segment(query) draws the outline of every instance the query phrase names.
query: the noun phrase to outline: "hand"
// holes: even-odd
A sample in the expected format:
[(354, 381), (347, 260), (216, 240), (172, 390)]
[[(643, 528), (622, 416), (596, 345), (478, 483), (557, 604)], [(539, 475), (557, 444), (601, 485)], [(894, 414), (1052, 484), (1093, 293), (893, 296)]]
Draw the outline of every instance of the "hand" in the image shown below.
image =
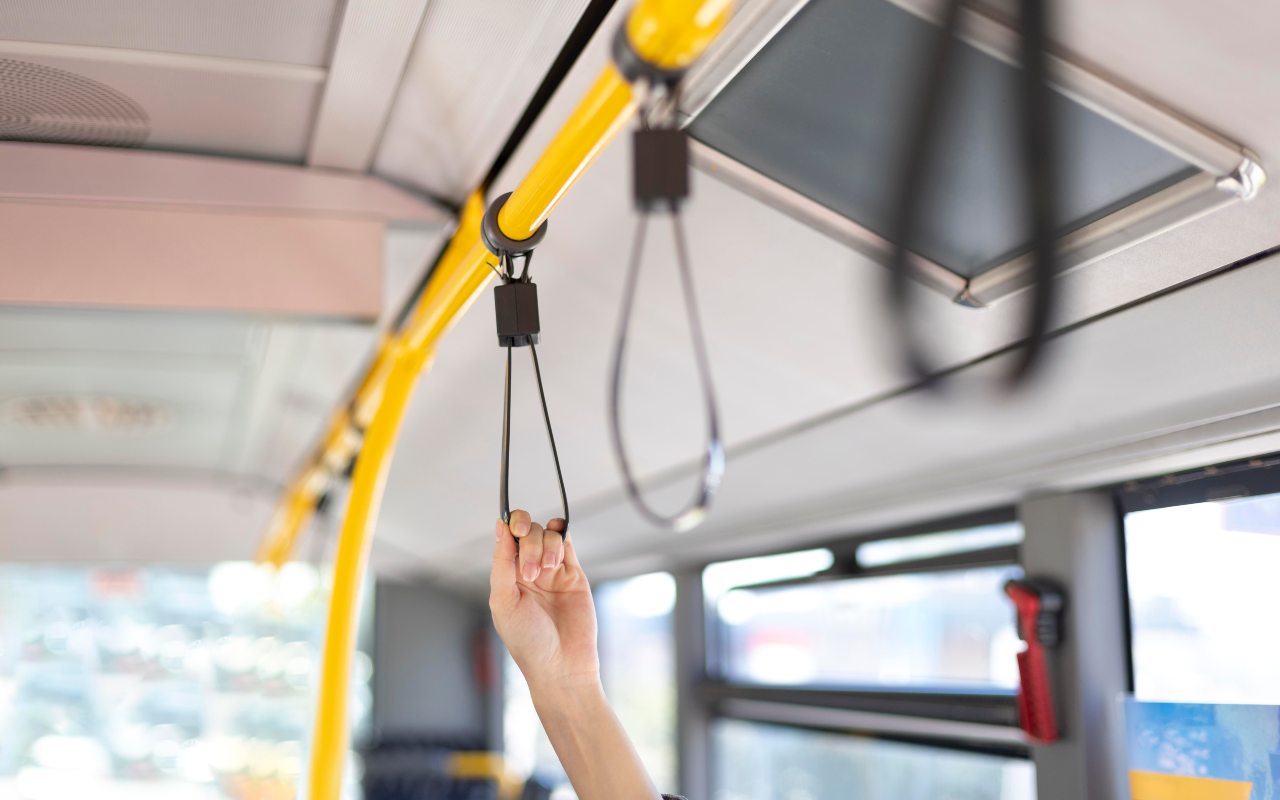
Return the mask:
[(511, 513), (509, 525), (498, 521), (491, 573), (490, 607), (497, 630), (536, 696), (579, 688), (594, 688), (599, 686), (599, 665), (596, 644), (596, 619), (589, 583), (576, 556), (572, 541), (561, 536), (565, 523), (559, 519), (549, 521), (546, 528), (532, 522), (529, 513), (521, 510)]
[(585, 800), (656, 800), (657, 794), (630, 741), (609, 706), (600, 683), (595, 612), (590, 587), (569, 538), (562, 538), (565, 520), (553, 519), (543, 529), (525, 511), (514, 511), (508, 525), (498, 521), (491, 574), (490, 606), (495, 626), (529, 684), (534, 704), (549, 738), (580, 799)]

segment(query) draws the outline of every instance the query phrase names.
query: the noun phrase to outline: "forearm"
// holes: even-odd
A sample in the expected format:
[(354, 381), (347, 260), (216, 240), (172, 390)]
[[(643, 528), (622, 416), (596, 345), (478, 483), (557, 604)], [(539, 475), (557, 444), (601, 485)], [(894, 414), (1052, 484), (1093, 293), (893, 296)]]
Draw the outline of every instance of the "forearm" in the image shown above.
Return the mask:
[(580, 800), (657, 800), (659, 796), (624, 730), (609, 706), (598, 681), (589, 681), (573, 687), (533, 688), (533, 696), (535, 707), (550, 740)]

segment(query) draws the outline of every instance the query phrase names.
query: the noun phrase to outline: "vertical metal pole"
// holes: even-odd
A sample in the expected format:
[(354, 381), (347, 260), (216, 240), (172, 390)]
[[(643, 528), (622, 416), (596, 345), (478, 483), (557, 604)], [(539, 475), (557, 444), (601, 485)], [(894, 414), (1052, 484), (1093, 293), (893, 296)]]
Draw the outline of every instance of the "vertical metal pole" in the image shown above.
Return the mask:
[(1033, 748), (1038, 800), (1128, 800), (1123, 738), (1124, 727), (1122, 698), (1129, 689), (1125, 591), (1122, 563), (1122, 523), (1111, 495), (1097, 491), (1034, 497), (1023, 502), (1018, 511), (1026, 532), (1022, 558), (1028, 577), (1053, 578), (1066, 589), (1065, 639), (1055, 654), (1055, 678), (1064, 736), (1057, 743)]
[(677, 704), (677, 774), (680, 793), (692, 798), (706, 798), (711, 797), (709, 745), (709, 709), (700, 687), (705, 678), (707, 658), (705, 608), (700, 568), (675, 572), (677, 593), (674, 620)]

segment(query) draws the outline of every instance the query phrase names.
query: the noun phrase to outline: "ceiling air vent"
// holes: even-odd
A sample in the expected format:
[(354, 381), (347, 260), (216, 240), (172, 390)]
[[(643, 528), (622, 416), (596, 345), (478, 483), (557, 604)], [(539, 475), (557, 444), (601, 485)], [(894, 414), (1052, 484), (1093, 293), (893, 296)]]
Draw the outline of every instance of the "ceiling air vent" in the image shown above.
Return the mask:
[(96, 394), (85, 395), (59, 394), (26, 396), (12, 399), (0, 406), (0, 420), (10, 426), (33, 431), (134, 434), (159, 432), (168, 428), (172, 421), (172, 414), (168, 408), (141, 398)]
[(65, 70), (19, 60), (0, 58), (0, 140), (6, 140), (123, 147), (139, 147), (147, 140), (151, 121), (140, 105), (127, 96), (99, 82)]

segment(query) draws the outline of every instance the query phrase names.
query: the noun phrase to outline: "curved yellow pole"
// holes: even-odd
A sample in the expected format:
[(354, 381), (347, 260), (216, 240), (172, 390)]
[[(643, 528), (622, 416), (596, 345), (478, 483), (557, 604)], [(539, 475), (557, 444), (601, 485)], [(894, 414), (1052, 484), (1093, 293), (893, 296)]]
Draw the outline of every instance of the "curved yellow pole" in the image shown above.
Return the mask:
[[(355, 640), (359, 593), (396, 438), (418, 374), (433, 356), (438, 343), (493, 276), (488, 264), (492, 256), (479, 240), (478, 194), (398, 337), (380, 357), (352, 407), (358, 425), (366, 408), (375, 407), (357, 458), (346, 515), (339, 536), (325, 639), (316, 719), (310, 756), (309, 795), (313, 800), (339, 800), (349, 729), (347, 702)], [(629, 119), (634, 110), (631, 88), (611, 64), (603, 72), (504, 206), (497, 223), (504, 233), (515, 239), (527, 238), (541, 225), (560, 198)], [(632, 13), (627, 29), (639, 54), (661, 65), (686, 65), (702, 51), (727, 18), (728, 0), (641, 0)]]
[[(464, 251), (451, 246), (442, 258), (407, 331), (392, 344), (383, 363), (385, 378), (379, 387), (380, 401), (373, 413), (356, 464), (334, 564), (333, 585), (326, 626), (317, 709), (310, 754), (309, 795), (314, 800), (338, 800), (349, 733), (348, 698), (358, 615), (359, 590), (367, 567), (369, 551), (398, 432), (418, 376), (434, 355), (436, 344), (482, 290), (492, 274), (487, 267), (464, 269), (466, 260), (474, 256), (474, 246)], [(460, 230), (454, 239), (464, 242), (472, 235)], [(417, 338), (407, 334), (417, 330)]]
[(319, 498), (324, 492), (329, 480), (328, 470), (322, 465), (313, 464), (305, 470), (289, 489), (282, 504), (278, 510), (257, 555), (258, 562), (273, 564), (279, 568), (287, 560), (305, 526), (312, 516)]
[(404, 348), (394, 355), (383, 392), (383, 399), (367, 431), (364, 448), (356, 463), (347, 511), (339, 537), (334, 566), (334, 577), (324, 641), (324, 654), (311, 752), (309, 780), (310, 797), (336, 800), (340, 797), (349, 726), (347, 699), (351, 689), (351, 667), (355, 648), (361, 578), (366, 571), (371, 541), (398, 431), (421, 365), (421, 357)]

